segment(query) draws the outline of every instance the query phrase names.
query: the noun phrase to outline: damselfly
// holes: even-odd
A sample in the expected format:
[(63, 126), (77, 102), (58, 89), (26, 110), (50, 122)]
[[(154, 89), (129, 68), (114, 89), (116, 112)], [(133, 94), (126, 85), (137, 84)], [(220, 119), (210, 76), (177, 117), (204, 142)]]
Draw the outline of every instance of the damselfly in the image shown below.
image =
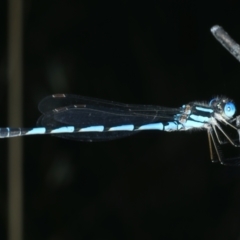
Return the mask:
[[(227, 160), (222, 155), (220, 151), (219, 144), (228, 143), (235, 147), (240, 147), (239, 139), (235, 140), (223, 129), (223, 125), (227, 126), (238, 133), (240, 130), (237, 128), (240, 117), (233, 118), (236, 111), (235, 104), (229, 99), (225, 97), (218, 97), (211, 100), (210, 103), (202, 102), (191, 102), (179, 108), (171, 108), (148, 105), (131, 105), (74, 95), (62, 94), (57, 94), (46, 97), (39, 103), (39, 109), (42, 115), (37, 122), (38, 127), (32, 128), (0, 128), (0, 138), (15, 137), (27, 135), (46, 134), (53, 134), (59, 137), (73, 140), (86, 141), (102, 141), (111, 140), (128, 136), (140, 131), (147, 130), (158, 130), (170, 132), (173, 131), (184, 131), (198, 129), (207, 131), (208, 136), (211, 160), (215, 162), (214, 154), (217, 153), (217, 161), (223, 164), (229, 164)], [(221, 138), (225, 139), (223, 142)]]

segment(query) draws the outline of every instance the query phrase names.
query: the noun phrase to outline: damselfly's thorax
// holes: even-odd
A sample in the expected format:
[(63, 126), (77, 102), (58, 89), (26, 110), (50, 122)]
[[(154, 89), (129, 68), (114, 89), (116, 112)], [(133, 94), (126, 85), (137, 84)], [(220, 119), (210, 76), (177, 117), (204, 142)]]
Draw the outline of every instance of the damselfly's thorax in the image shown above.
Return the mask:
[[(185, 123), (191, 124), (192, 127), (194, 127), (195, 123), (203, 123), (201, 124), (209, 123), (209, 122), (213, 115), (214, 110), (213, 109), (213, 108), (206, 103), (194, 102), (192, 102), (188, 104), (182, 106), (181, 114), (178, 114), (177, 117), (178, 117), (177, 120), (181, 123), (185, 125), (187, 124)], [(204, 126), (205, 125), (201, 126), (204, 127)]]

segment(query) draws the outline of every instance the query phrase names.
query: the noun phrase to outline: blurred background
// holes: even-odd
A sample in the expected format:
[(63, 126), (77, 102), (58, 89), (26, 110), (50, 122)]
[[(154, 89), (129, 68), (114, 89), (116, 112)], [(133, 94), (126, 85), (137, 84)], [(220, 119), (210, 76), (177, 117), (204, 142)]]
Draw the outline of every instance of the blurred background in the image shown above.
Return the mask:
[[(124, 239), (240, 239), (240, 168), (227, 167), (211, 163), (210, 159), (206, 131), (185, 133), (143, 132), (131, 137), (108, 142), (94, 143), (86, 143), (70, 141), (50, 136), (29, 136), (23, 138), (23, 235), (25, 240)], [(240, 22), (239, 18), (240, 2), (235, 0), (218, 1), (218, 5), (204, 3), (200, 1), (148, 1), (144, 3), (129, 1), (68, 1), (24, 0), (23, 23), (23, 127), (34, 127), (40, 114), (37, 107), (42, 98), (53, 93), (71, 93), (127, 103), (157, 105), (169, 107), (179, 107), (191, 101), (202, 100), (209, 101), (213, 96), (225, 95), (235, 100), (237, 106), (240, 106), (239, 85), (240, 65), (212, 36), (210, 29), (215, 24), (221, 25), (236, 41), (240, 43)], [(8, 95), (7, 58), (8, 36), (7, 23), (8, 1), (0, 1), (0, 103), (1, 111), (0, 124), (3, 128), (9, 125), (8, 114)], [(8, 239), (8, 139), (2, 139), (0, 143), (0, 239)]]

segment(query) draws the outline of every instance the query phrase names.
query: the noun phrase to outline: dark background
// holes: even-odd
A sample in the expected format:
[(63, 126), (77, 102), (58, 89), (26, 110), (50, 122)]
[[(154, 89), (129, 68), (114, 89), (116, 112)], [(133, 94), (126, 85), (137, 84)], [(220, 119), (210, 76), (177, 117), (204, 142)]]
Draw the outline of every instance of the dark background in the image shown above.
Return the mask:
[[(46, 240), (99, 239), (240, 239), (240, 168), (227, 167), (211, 163), (209, 153), (206, 133), (197, 131), (189, 133), (144, 132), (125, 139), (101, 143), (85, 143), (70, 141), (49, 136), (36, 136), (24, 137), (24, 239)], [(240, 43), (240, 2), (235, 0), (216, 1), (217, 5), (201, 1), (145, 1), (145, 3), (124, 1), (66, 1), (26, 0), (24, 4), (24, 100), (24, 127), (34, 127), (37, 119), (40, 115), (37, 108), (38, 102), (45, 96), (55, 93), (72, 93), (122, 102), (177, 107), (194, 100), (208, 100), (217, 95), (225, 95), (235, 100), (236, 104), (240, 107), (239, 85), (240, 65), (215, 39), (210, 32), (210, 28), (216, 24), (223, 26)], [(1, 126), (7, 126), (7, 1), (0, 1), (0, 88)], [(0, 239), (7, 239), (7, 139), (0, 142)]]

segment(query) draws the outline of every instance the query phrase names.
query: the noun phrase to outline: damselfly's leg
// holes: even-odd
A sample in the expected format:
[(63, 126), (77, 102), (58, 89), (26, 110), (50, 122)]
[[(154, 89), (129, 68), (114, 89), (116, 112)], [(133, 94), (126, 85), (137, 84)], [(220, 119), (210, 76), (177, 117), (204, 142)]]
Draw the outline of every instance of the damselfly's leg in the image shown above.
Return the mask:
[[(240, 144), (235, 144), (234, 142), (226, 133), (217, 122), (216, 125), (212, 125), (212, 126), (217, 137), (219, 143), (222, 144), (224, 143), (220, 140), (220, 139), (215, 127), (217, 127), (223, 134), (229, 142), (230, 143), (235, 147), (240, 147)], [(232, 125), (228, 123), (228, 125), (233, 127), (234, 129), (239, 130), (236, 128)]]
[[(223, 118), (221, 119), (221, 123), (222, 122), (231, 127), (237, 131), (239, 136), (239, 140), (238, 140), (240, 143), (240, 129), (237, 127), (240, 127), (240, 115), (238, 116), (237, 116), (233, 119), (231, 121), (227, 121)], [(232, 142), (230, 141), (229, 141), (233, 146), (238, 147), (240, 147), (240, 145), (238, 144), (232, 144), (233, 140)], [(232, 124), (235, 120), (236, 123), (235, 126)], [(229, 140), (230, 136), (229, 138), (225, 135), (227, 134), (224, 134), (228, 140)], [(216, 126), (219, 128), (222, 132), (222, 130), (221, 130), (219, 125)]]
[(229, 119), (229, 123), (232, 123), (236, 121), (236, 124), (238, 127), (237, 122), (240, 116), (238, 116), (234, 118), (230, 120)]
[(225, 143), (221, 140), (219, 135), (216, 129), (215, 125), (212, 125), (212, 129), (213, 129), (219, 144), (223, 144)]
[[(213, 129), (211, 126), (210, 128), (209, 128), (207, 133), (208, 133), (209, 146), (210, 150), (210, 155), (212, 162), (216, 162), (217, 160), (214, 159), (214, 150), (215, 148), (216, 155), (217, 153), (218, 161), (222, 164), (224, 164), (222, 155), (216, 141), (214, 136)], [(214, 149), (213, 148), (214, 145)]]
[(236, 120), (236, 126), (239, 127), (240, 125), (240, 115), (235, 118)]
[(211, 136), (210, 131), (210, 130), (207, 131), (209, 146), (210, 154), (210, 158), (212, 162), (217, 162), (219, 161), (215, 159), (214, 156), (213, 150), (214, 151), (213, 149)]
[[(238, 130), (237, 126), (238, 128), (240, 125), (240, 115), (238, 116), (237, 116), (234, 118), (228, 121), (224, 120), (226, 119), (221, 119), (221, 121), (222, 121), (226, 124), (230, 126), (236, 130)], [(234, 122), (236, 122), (236, 127), (233, 125), (231, 124)]]

